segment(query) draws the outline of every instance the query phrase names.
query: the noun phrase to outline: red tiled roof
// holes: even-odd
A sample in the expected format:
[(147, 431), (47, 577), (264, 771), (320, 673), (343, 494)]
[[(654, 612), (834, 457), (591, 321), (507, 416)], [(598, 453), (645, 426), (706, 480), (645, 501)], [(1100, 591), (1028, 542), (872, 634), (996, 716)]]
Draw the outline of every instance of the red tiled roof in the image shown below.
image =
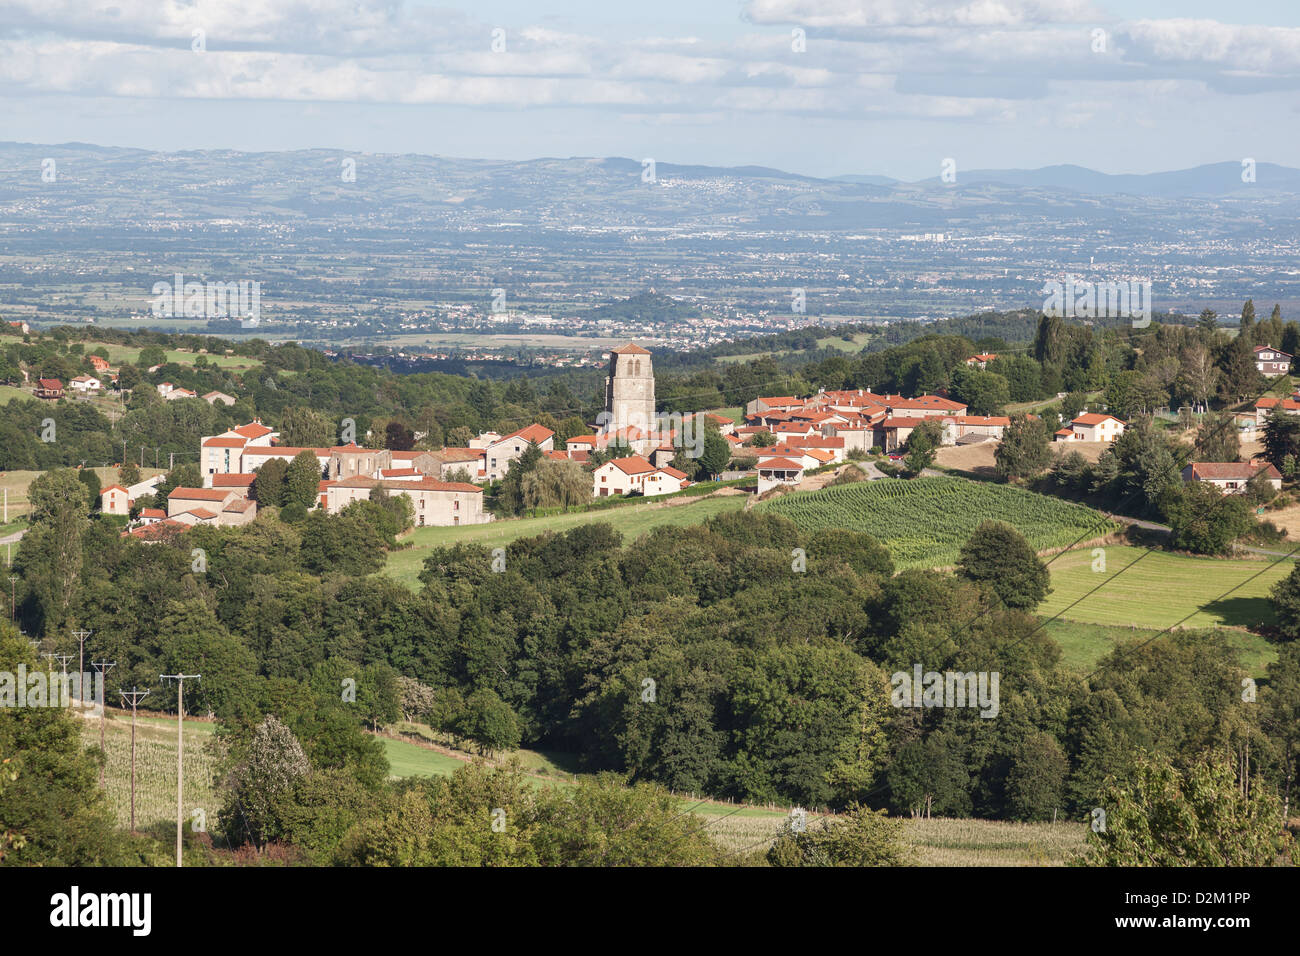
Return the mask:
[(522, 438), (533, 444), (540, 444), (553, 436), (554, 432), (538, 424), (534, 423), (503, 437), (498, 441), (505, 441), (517, 437)]
[(1107, 420), (1113, 420), (1123, 424), (1123, 421), (1114, 416), (1109, 414), (1089, 413), (1084, 413), (1073, 419), (1072, 424), (1078, 424), (1090, 426), (1100, 424)]
[(785, 458), (780, 457), (759, 463), (759, 470), (771, 470), (802, 471), (804, 466)]
[(229, 473), (227, 474), (212, 474), (212, 483), (215, 488), (246, 488), (252, 485), (256, 478), (256, 474), (248, 473)]
[(666, 466), (658, 470), (677, 479), (682, 480), (686, 479), (687, 477), (686, 473), (674, 468), (670, 466)]
[(484, 458), (486, 449), (452, 447), (442, 448), (438, 455), (443, 462), (471, 461)]
[(794, 437), (786, 440), (786, 444), (792, 447), (805, 448), (840, 449), (845, 448), (845, 438), (817, 437)]
[(215, 501), (223, 501), (232, 493), (228, 490), (178, 487), (170, 492), (167, 499)]
[(616, 354), (624, 354), (651, 355), (649, 351), (632, 343), (610, 350)]
[(614, 466), (628, 475), (633, 475), (651, 472), (657, 470), (650, 462), (640, 456), (629, 456), (624, 458), (612, 459), (606, 463)]
[(253, 422), (231, 429), (236, 433), (248, 439), (256, 439), (271, 434), (273, 430), (258, 422)]
[(1256, 474), (1263, 473), (1270, 479), (1281, 479), (1281, 473), (1271, 464), (1262, 465), (1253, 463), (1220, 463), (1192, 462), (1190, 466), (1194, 478), (1217, 480), (1248, 480)]
[(221, 437), (206, 438), (202, 443), (203, 447), (224, 447), (243, 448), (246, 442), (245, 438)]
[(961, 424), (975, 425), (1004, 426), (1010, 426), (1010, 417), (958, 415), (959, 416), (950, 416), (951, 420)]

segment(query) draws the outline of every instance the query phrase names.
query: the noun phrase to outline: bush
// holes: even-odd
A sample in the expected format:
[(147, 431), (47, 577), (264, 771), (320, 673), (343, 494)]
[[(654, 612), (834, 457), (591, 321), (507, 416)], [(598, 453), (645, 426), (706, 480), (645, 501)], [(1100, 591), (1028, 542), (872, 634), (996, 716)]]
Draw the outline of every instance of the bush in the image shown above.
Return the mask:
[(876, 811), (855, 804), (840, 818), (824, 818), (797, 832), (792, 821), (787, 820), (768, 854), (768, 862), (775, 866), (789, 867), (818, 866), (853, 867), (874, 866), (904, 866), (910, 863), (907, 851), (902, 841), (903, 826), (901, 821), (890, 819), (884, 810)]

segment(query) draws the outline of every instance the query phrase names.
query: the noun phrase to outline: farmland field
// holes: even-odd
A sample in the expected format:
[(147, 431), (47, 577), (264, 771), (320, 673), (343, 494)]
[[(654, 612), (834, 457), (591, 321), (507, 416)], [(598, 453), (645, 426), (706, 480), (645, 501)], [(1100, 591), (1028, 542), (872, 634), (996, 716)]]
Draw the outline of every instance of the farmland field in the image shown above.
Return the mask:
[[(1043, 630), (1062, 647), (1062, 666), (1079, 673), (1090, 673), (1096, 666), (1098, 661), (1118, 645), (1134, 641), (1141, 642), (1156, 638), (1164, 629), (1083, 623), (1064, 619), (1047, 622)], [(1276, 648), (1263, 637), (1243, 630), (1218, 629), (1229, 645), (1238, 651), (1240, 665), (1254, 678), (1264, 677), (1267, 665), (1276, 658)]]
[(1052, 591), (1037, 610), (1043, 616), (1061, 615), (1061, 619), (1102, 625), (1162, 629), (1178, 625), (1191, 628), (1221, 626), (1251, 628), (1274, 621), (1268, 597), (1269, 589), (1293, 570), (1293, 561), (1194, 558), (1123, 545), (1105, 547), (1105, 572), (1094, 571), (1093, 548), (1058, 554), (1049, 564)]
[[(912, 849), (914, 863), (937, 866), (1061, 865), (1071, 852), (1082, 849), (1085, 829), (1081, 824), (1061, 822), (1025, 824), (963, 819), (904, 820), (904, 840)], [(141, 718), (137, 721), (136, 792), (137, 829), (175, 821), (175, 723), (170, 718)], [(708, 802), (682, 796), (682, 809), (705, 818), (707, 831), (722, 848), (739, 859), (765, 850), (789, 814), (784, 809)], [(187, 811), (203, 808), (211, 831), (222, 800), (212, 785), (217, 761), (206, 746), (215, 727), (210, 723), (186, 720), (184, 804)], [(130, 717), (113, 711), (106, 726), (107, 784), (110, 806), (124, 828), (130, 820)], [(382, 738), (393, 777), (446, 776), (468, 761), (468, 756), (450, 756), (404, 741)], [(81, 733), (85, 747), (99, 749), (99, 721), (85, 719)], [(550, 760), (536, 751), (517, 751), (526, 769), (535, 770), (538, 763), (549, 766)], [(567, 781), (532, 778), (537, 786), (565, 786)], [(808, 814), (810, 825), (819, 815)]]
[(418, 576), (430, 549), (462, 542), (494, 547), (503, 546), (520, 538), (538, 535), (548, 531), (560, 533), (583, 524), (607, 522), (624, 535), (625, 540), (631, 540), (656, 527), (698, 524), (717, 514), (740, 509), (747, 499), (743, 494), (717, 496), (675, 505), (656, 502), (536, 518), (512, 519), (459, 527), (420, 527), (404, 538), (413, 547), (390, 552), (385, 573), (412, 587), (418, 587)]
[[(88, 342), (85, 346), (87, 351), (91, 351), (102, 345), (109, 352), (109, 361), (115, 365), (123, 362), (135, 364), (138, 360), (141, 351), (140, 347)], [(223, 368), (244, 369), (261, 366), (260, 360), (245, 356), (233, 355), (208, 354), (204, 356), (209, 363)], [(192, 366), (198, 357), (198, 353), (179, 350), (165, 350), (165, 358), (167, 363)]]
[[(160, 822), (174, 822), (176, 817), (176, 732), (174, 720), (139, 718), (136, 727), (136, 824), (138, 830)], [(184, 804), (188, 812), (201, 807), (207, 816), (209, 828), (214, 824), (219, 804), (212, 784), (217, 760), (205, 745), (212, 739), (212, 725), (187, 720), (185, 728)], [(129, 714), (110, 712), (105, 729), (105, 745), (107, 754), (106, 783), (110, 807), (119, 823), (126, 828), (130, 822), (130, 791), (131, 723)], [(91, 718), (83, 721), (82, 738), (86, 747), (99, 750), (99, 719)]]
[(1115, 528), (1112, 522), (1098, 512), (1082, 506), (1007, 486), (944, 477), (907, 480), (889, 478), (809, 492), (794, 492), (758, 505), (756, 510), (791, 518), (803, 531), (840, 528), (871, 534), (888, 547), (897, 568), (940, 567), (956, 564), (960, 549), (981, 521), (994, 518), (1016, 527), (1037, 550), (1068, 546), (1080, 540), (1103, 536)]

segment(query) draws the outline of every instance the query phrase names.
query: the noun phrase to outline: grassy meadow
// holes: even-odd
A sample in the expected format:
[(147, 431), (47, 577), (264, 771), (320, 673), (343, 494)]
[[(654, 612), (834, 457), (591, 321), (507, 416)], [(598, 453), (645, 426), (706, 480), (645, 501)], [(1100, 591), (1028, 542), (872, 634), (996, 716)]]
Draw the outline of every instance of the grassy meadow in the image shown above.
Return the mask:
[(1253, 628), (1274, 623), (1268, 595), (1271, 587), (1290, 573), (1295, 564), (1291, 560), (1255, 559), (1226, 559), (1190, 557), (1125, 545), (1104, 547), (1105, 571), (1094, 571), (1094, 549), (1082, 548), (1055, 555), (1049, 562), (1052, 591), (1037, 610), (1043, 616), (1061, 615), (1061, 619), (1099, 625), (1161, 629), (1173, 626)]
[(659, 526), (685, 526), (698, 524), (717, 514), (741, 509), (747, 499), (742, 493), (704, 498), (698, 500), (676, 499), (677, 504), (650, 501), (599, 510), (541, 517), (504, 520), (479, 525), (417, 528), (402, 539), (410, 548), (390, 552), (385, 573), (412, 587), (418, 587), (418, 576), (431, 549), (461, 542), (493, 547), (504, 546), (518, 539), (542, 534), (549, 531), (561, 533), (577, 526), (597, 522), (608, 522), (629, 541)]

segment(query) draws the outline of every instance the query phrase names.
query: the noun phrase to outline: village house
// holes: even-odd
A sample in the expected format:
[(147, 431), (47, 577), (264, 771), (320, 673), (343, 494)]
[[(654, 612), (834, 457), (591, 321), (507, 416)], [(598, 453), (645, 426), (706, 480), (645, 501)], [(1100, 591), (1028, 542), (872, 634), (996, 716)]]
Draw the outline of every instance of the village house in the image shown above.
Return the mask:
[(1010, 418), (1001, 416), (981, 416), (962, 415), (942, 418), (944, 432), (943, 445), (967, 444), (992, 439), (1001, 439), (1006, 428), (1010, 426)]
[(218, 402), (228, 407), (233, 405), (237, 401), (234, 397), (219, 391), (210, 391), (202, 396), (203, 400), (214, 406)]
[(324, 482), (325, 508), (329, 514), (338, 514), (350, 504), (359, 500), (369, 500), (375, 488), (382, 484), (390, 495), (405, 495), (410, 498), (416, 526), (454, 526), (485, 523), (492, 520), (492, 515), (483, 510), (483, 488), (462, 482), (445, 482), (425, 477), (415, 480), (388, 482), (365, 476), (356, 476), (336, 481)]
[(1274, 465), (1264, 461), (1253, 460), (1245, 463), (1193, 462), (1183, 468), (1182, 477), (1185, 482), (1201, 482), (1211, 484), (1224, 493), (1237, 494), (1244, 492), (1249, 481), (1257, 475), (1262, 474), (1274, 491), (1281, 491), (1282, 475)]
[(1288, 374), (1291, 360), (1293, 356), (1280, 350), (1267, 345), (1261, 345), (1254, 348), (1254, 359), (1257, 370), (1266, 377), (1276, 377)]
[(112, 484), (102, 489), (100, 495), (100, 509), (102, 513), (116, 515), (129, 515), (132, 499), (127, 488), (116, 484)]
[(681, 490), (689, 484), (686, 473), (666, 465), (645, 476), (643, 484), (643, 493), (648, 497), (673, 493)]
[(85, 375), (81, 375), (72, 379), (69, 384), (74, 391), (84, 394), (89, 394), (100, 391), (103, 387), (101, 381), (93, 376)]
[(1085, 413), (1072, 420), (1068, 427), (1060, 429), (1055, 433), (1054, 440), (1058, 442), (1066, 441), (1099, 442), (1113, 442), (1123, 433), (1126, 423), (1111, 414)]
[(775, 457), (760, 462), (758, 466), (757, 490), (760, 495), (774, 487), (796, 485), (802, 480), (804, 469), (802, 464), (784, 457)]
[(56, 400), (62, 398), (64, 394), (64, 388), (61, 380), (54, 378), (41, 378), (37, 380), (37, 386), (34, 391), (35, 397), (39, 399)]
[(169, 494), (167, 504), (167, 517), (189, 525), (200, 523), (227, 526), (243, 525), (252, 521), (256, 514), (256, 504), (241, 496), (236, 489), (198, 488), (177, 487)]
[(95, 372), (101, 374), (109, 371), (111, 367), (109, 362), (100, 356), (96, 355), (89, 355), (88, 360)]
[(988, 363), (998, 358), (997, 353), (981, 353), (970, 357), (965, 360), (965, 364), (969, 367), (976, 367), (982, 370), (986, 369)]
[(736, 424), (734, 420), (725, 416), (709, 413), (703, 415), (705, 421), (717, 427), (720, 433), (726, 436), (735, 434)]
[(434, 470), (432, 476), (445, 481), (450, 480), (453, 474), (464, 472), (473, 481), (487, 481), (485, 462), (487, 449), (468, 447), (444, 447), (438, 451), (430, 453), (432, 457)]
[(538, 424), (532, 424), (486, 445), (485, 452), (487, 481), (496, 481), (505, 476), (512, 462), (518, 460), (529, 447), (536, 447), (543, 452), (553, 449), (554, 432)]
[(638, 493), (649, 496), (680, 490), (686, 481), (686, 474), (670, 467), (658, 467), (644, 457), (634, 455), (610, 460), (593, 471), (593, 497), (605, 497)]
[(778, 396), (774, 397), (760, 397), (748, 403), (745, 408), (746, 416), (772, 411), (795, 410), (805, 407), (805, 401), (793, 396)]
[(1277, 409), (1288, 414), (1295, 414), (1300, 413), (1300, 402), (1293, 397), (1279, 399), (1275, 397), (1262, 397), (1255, 402), (1255, 428), (1262, 428), (1267, 420), (1268, 414)]

